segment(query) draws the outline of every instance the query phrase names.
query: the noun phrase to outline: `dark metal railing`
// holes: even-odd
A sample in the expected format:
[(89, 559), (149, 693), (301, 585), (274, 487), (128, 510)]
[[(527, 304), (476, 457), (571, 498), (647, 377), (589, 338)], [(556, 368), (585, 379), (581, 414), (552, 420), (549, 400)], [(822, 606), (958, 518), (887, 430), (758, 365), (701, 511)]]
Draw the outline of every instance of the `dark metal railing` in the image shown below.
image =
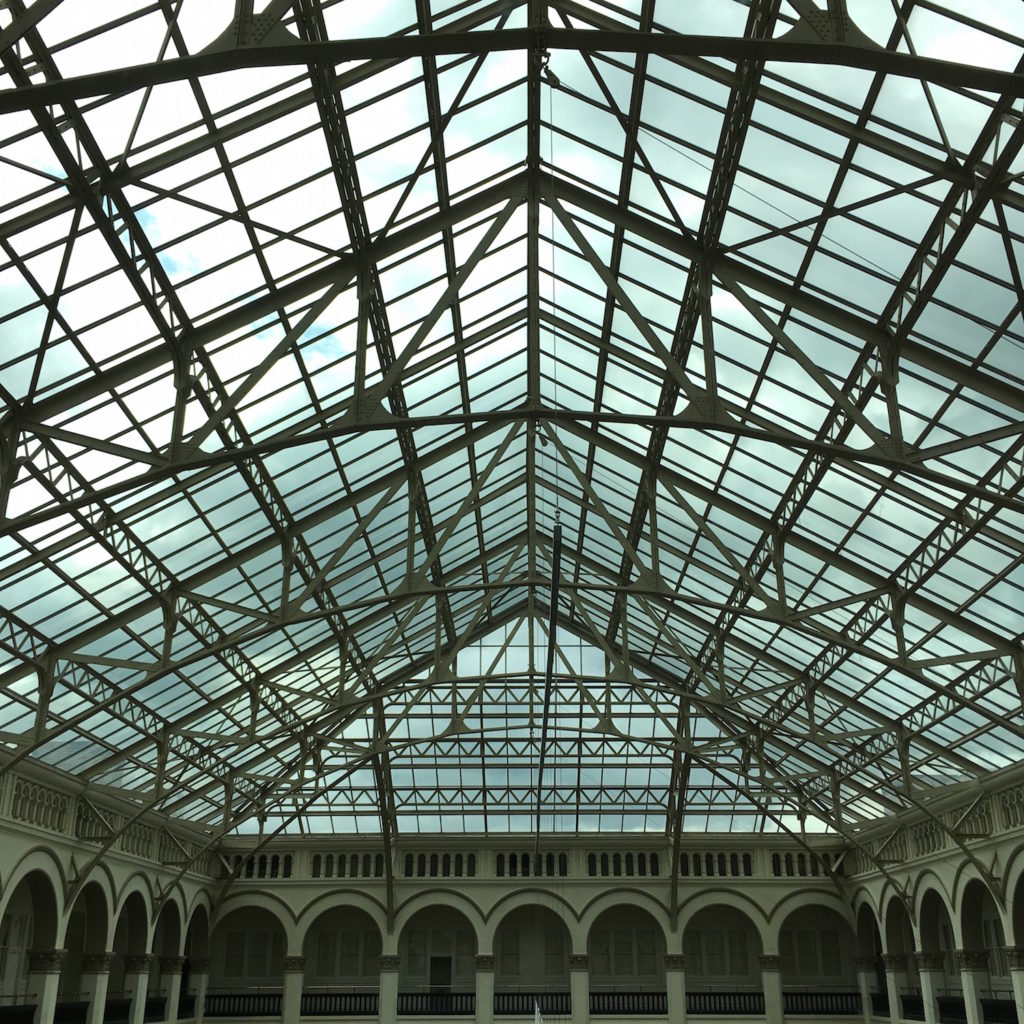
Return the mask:
[(167, 1000), (166, 996), (148, 996), (145, 1001), (143, 1020), (145, 1022), (156, 1022), (164, 1020)]
[(177, 1019), (180, 1021), (194, 1019), (196, 1007), (196, 995), (193, 993), (182, 993), (179, 1000), (178, 1014)]
[(397, 1014), (414, 1015), (473, 1015), (475, 1011), (475, 992), (423, 992), (403, 993), (399, 992), (397, 1003)]
[(941, 1024), (967, 1024), (966, 1008), (963, 995), (947, 995), (937, 997), (938, 1011), (938, 1018)]
[(760, 991), (693, 991), (686, 994), (687, 1013), (694, 1015), (735, 1016), (751, 1015), (762, 1016), (765, 1012), (764, 994)]
[(131, 1003), (131, 998), (115, 998), (106, 1000), (104, 1009), (103, 1024), (129, 1024), (130, 1019)]
[(282, 1007), (282, 996), (280, 992), (242, 992), (238, 993), (211, 993), (206, 996), (205, 1017), (261, 1017), (280, 1016)]
[(82, 1001), (61, 1001), (56, 1004), (53, 1018), (54, 1024), (85, 1024), (90, 1004), (88, 1000)]
[(0, 1024), (33, 1024), (36, 1011), (36, 1003), (25, 1004), (0, 1005)]
[(357, 992), (327, 991), (321, 992), (303, 992), (301, 1003), (301, 1016), (373, 1016), (378, 1014), (379, 1000), (378, 993), (373, 991)]
[(871, 1007), (873, 1016), (890, 1016), (888, 992), (873, 992), (871, 995)]
[(1015, 1001), (1011, 999), (991, 997), (983, 997), (980, 1001), (982, 1010), (983, 1021), (987, 1024), (1024, 1024), (1024, 1021), (1020, 1021), (1017, 1012)]
[(641, 1015), (650, 1014), (663, 1015), (667, 1013), (667, 997), (666, 992), (609, 991), (611, 992), (590, 992), (590, 1012), (594, 1015), (619, 1014)]
[(862, 1000), (859, 991), (810, 991), (796, 990), (783, 992), (783, 1012), (788, 1015), (837, 1016), (861, 1016), (863, 1012)]
[(901, 995), (900, 999), (901, 1007), (901, 1015), (903, 1019), (917, 1021), (923, 1021), (926, 1019), (924, 1009), (923, 997), (919, 994), (906, 993)]
[(566, 991), (554, 991), (538, 992), (519, 991), (515, 992), (497, 992), (494, 997), (494, 1015), (503, 1015), (532, 1016), (537, 1005), (542, 1015), (568, 1016), (571, 1012), (571, 994)]

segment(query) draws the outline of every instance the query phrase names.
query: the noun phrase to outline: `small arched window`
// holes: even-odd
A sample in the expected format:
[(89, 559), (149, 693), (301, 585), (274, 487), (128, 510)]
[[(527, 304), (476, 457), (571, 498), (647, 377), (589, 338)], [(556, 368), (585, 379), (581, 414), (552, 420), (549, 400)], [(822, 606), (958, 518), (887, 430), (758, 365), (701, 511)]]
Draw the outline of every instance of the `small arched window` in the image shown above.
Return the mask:
[(441, 873), (443, 877), (450, 877), (451, 873), (451, 854), (445, 853), (442, 858)]
[(407, 853), (405, 859), (404, 873), (405, 877), (413, 877), (414, 873), (414, 857), (411, 853)]
[(690, 859), (688, 854), (684, 853), (680, 857), (680, 875), (687, 878), (690, 874)]
[(384, 856), (382, 853), (378, 853), (375, 858), (374, 871), (374, 875), (379, 878), (384, 876), (385, 873), (384, 868)]
[(417, 873), (418, 877), (425, 877), (426, 873), (426, 855), (421, 853), (418, 857), (417, 866)]
[(595, 853), (589, 853), (587, 861), (588, 877), (597, 877), (597, 858)]
[(518, 874), (518, 855), (514, 853), (510, 853), (508, 858), (509, 872), (510, 877), (516, 877)]
[(284, 856), (283, 867), (283, 878), (292, 878), (293, 863), (293, 859), (292, 855), (288, 854)]
[(714, 876), (715, 872), (714, 865), (714, 857), (710, 852), (705, 855), (705, 874), (709, 877)]
[(622, 858), (620, 853), (615, 853), (613, 856), (613, 872), (614, 876), (618, 877), (622, 875)]
[(650, 874), (653, 876), (659, 876), (660, 872), (660, 868), (659, 855), (656, 853), (652, 853), (650, 859)]
[(797, 857), (797, 864), (798, 874), (802, 877), (807, 875), (807, 868), (806, 855), (803, 853), (799, 853)]
[(609, 858), (607, 853), (602, 853), (600, 862), (601, 866), (601, 876), (606, 878), (609, 874)]
[(772, 853), (772, 872), (774, 877), (781, 877), (782, 873), (780, 855), (777, 853)]
[(476, 877), (476, 857), (474, 853), (470, 853), (467, 859), (468, 877)]
[(567, 877), (568, 871), (568, 865), (567, 854), (563, 852), (558, 855), (558, 873), (560, 877)]
[(454, 872), (457, 877), (461, 877), (463, 874), (463, 866), (464, 860), (463, 855), (460, 853), (455, 855)]
[(744, 853), (742, 857), (743, 869), (743, 875), (746, 877), (752, 877), (752, 858), (750, 853)]
[(346, 875), (346, 867), (347, 859), (344, 854), (339, 854), (337, 857), (337, 876), (343, 879)]
[(696, 878), (702, 876), (702, 861), (701, 857), (698, 853), (694, 853), (692, 858), (693, 874)]
[(255, 865), (254, 857), (250, 857), (246, 860), (245, 871), (245, 877), (250, 878), (254, 877)]
[(645, 853), (642, 852), (637, 855), (637, 873), (642, 877), (646, 876), (647, 872), (647, 858)]
[(275, 854), (271, 857), (270, 866), (270, 877), (275, 878), (279, 877), (280, 871), (280, 856)]
[(439, 868), (439, 859), (437, 854), (432, 854), (430, 858), (430, 877), (437, 877)]
[(354, 878), (358, 876), (359, 858), (357, 854), (352, 854), (349, 861), (349, 875)]
[(502, 853), (498, 853), (496, 859), (496, 873), (497, 877), (504, 877), (505, 873), (505, 855)]
[(521, 873), (523, 877), (528, 877), (531, 873), (531, 856), (527, 853), (523, 853), (520, 858), (521, 868)]
[(634, 872), (634, 857), (632, 853), (627, 853), (625, 856), (625, 874), (628, 876), (633, 876)]
[(266, 855), (260, 855), (258, 862), (258, 878), (265, 878), (267, 875), (268, 860)]
[(312, 878), (320, 878), (322, 869), (322, 859), (320, 854), (314, 854), (312, 861)]
[(719, 853), (717, 860), (717, 874), (721, 877), (725, 877), (727, 874), (727, 861), (725, 853)]
[(784, 861), (785, 863), (785, 873), (787, 877), (792, 877), (794, 874), (794, 865), (792, 853), (786, 853)]
[(730, 856), (730, 874), (734, 877), (738, 876), (740, 872), (739, 865), (739, 855), (733, 852)]
[(328, 854), (325, 858), (325, 866), (324, 873), (325, 877), (330, 878), (334, 876), (334, 854)]

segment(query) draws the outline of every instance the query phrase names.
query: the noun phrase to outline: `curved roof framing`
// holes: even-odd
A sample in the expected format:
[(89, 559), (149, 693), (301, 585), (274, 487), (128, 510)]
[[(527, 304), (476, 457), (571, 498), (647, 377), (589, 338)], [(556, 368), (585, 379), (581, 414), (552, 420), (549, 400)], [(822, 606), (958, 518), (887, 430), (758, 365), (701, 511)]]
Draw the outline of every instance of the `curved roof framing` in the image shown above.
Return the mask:
[[(515, 832), (533, 829), (541, 737), (547, 725), (542, 823), (554, 830), (831, 830), (855, 842), (857, 828), (1019, 761), (1024, 691), (1024, 283), (1024, 24), (1012, 0), (963, 6), (936, 0), (679, 4), (665, 0), (357, 4), (354, 0), (81, 5), (68, 0), (10, 0), (0, 12), (0, 400), (0, 773), (30, 758), (75, 774), (86, 786), (208, 829), (212, 840), (234, 831)], [(555, 664), (548, 703), (543, 670), (550, 642)], [(549, 637), (552, 572), (561, 592)]]

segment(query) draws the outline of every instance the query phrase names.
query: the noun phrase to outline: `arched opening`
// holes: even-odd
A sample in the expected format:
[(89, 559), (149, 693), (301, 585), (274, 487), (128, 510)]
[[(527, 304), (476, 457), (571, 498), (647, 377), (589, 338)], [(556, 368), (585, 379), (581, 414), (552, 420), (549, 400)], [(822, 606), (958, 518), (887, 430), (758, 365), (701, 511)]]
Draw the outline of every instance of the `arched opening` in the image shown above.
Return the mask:
[(759, 960), (762, 950), (761, 936), (752, 920), (740, 910), (731, 906), (719, 905), (704, 908), (695, 914), (684, 929), (683, 942), (687, 992), (732, 991), (759, 991), (762, 985)]
[(475, 960), (477, 941), (473, 925), (465, 915), (451, 907), (432, 906), (423, 908), (412, 916), (402, 930), (399, 940), (400, 969), (399, 978), (399, 1012), (415, 1014), (445, 1012), (458, 1006), (461, 1012), (471, 1012), (474, 998), (476, 975)]
[(370, 915), (360, 908), (340, 906), (329, 908), (316, 917), (307, 930), (304, 940), (305, 973), (303, 992), (303, 1012), (327, 1015), (371, 1014), (377, 1012), (377, 998), (382, 940), (379, 928)]
[(59, 996), (61, 1003), (77, 1003), (90, 1001), (94, 992), (97, 970), (105, 961), (96, 962), (107, 952), (109, 921), (107, 903), (100, 885), (96, 882), (89, 882), (77, 895), (68, 918), (64, 942), (66, 953), (62, 969)]
[(182, 947), (182, 928), (181, 915), (177, 904), (169, 900), (161, 909), (154, 929), (153, 944), (154, 959), (150, 976), (147, 1003), (147, 1014), (151, 1016), (159, 1014), (161, 1018), (166, 1017), (166, 1006), (174, 987), (178, 985), (178, 980), (182, 967), (181, 953)]
[(887, 992), (882, 958), (882, 941), (877, 919), (871, 908), (866, 904), (861, 905), (857, 918), (857, 949), (859, 958), (872, 961), (870, 989), (873, 1005)]
[(534, 1012), (536, 999), (542, 1014), (565, 1015), (569, 1013), (569, 957), (571, 950), (571, 935), (563, 919), (549, 907), (523, 906), (510, 911), (499, 923), (494, 940), (495, 968), (495, 1009), (499, 1013), (528, 1015)]
[(955, 954), (955, 936), (947, 909), (939, 894), (933, 890), (928, 890), (922, 899), (920, 917), (920, 943), (922, 953), (941, 955), (942, 978), (939, 986), (939, 990), (961, 990), (961, 980)]
[(1011, 908), (1011, 917), (1013, 936), (1013, 944), (1017, 946), (1024, 946), (1024, 872), (1018, 878), (1012, 897)]
[(136, 994), (133, 983), (140, 975), (136, 958), (145, 956), (148, 951), (149, 929), (149, 919), (144, 897), (136, 890), (127, 897), (117, 917), (112, 945), (113, 956), (108, 985), (108, 1013), (114, 1020), (129, 1012), (130, 1003)]
[(780, 930), (779, 945), (783, 991), (832, 993), (847, 992), (859, 998), (854, 957), (855, 935), (850, 923), (834, 909), (818, 904), (797, 908), (786, 917)]
[(961, 921), (964, 950), (976, 952), (984, 951), (986, 955), (986, 970), (975, 972), (983, 996), (995, 997), (1012, 991), (1012, 985), (1006, 953), (1002, 922), (994, 900), (988, 888), (979, 880), (973, 879), (965, 886), (961, 906)]
[(216, 924), (210, 937), (211, 971), (207, 1011), (224, 1015), (231, 1006), (230, 997), (259, 990), (277, 993), (278, 998), (283, 985), (283, 962), (286, 949), (286, 935), (280, 920), (265, 907), (247, 906), (232, 911)]
[(181, 986), (180, 985), (179, 1017), (184, 1020), (194, 1016), (198, 992), (197, 985), (200, 978), (204, 979), (208, 978), (209, 934), (209, 920), (205, 907), (199, 906), (192, 913), (185, 936)]
[(654, 917), (646, 910), (638, 906), (626, 904), (609, 908), (599, 915), (590, 928), (587, 949), (589, 956), (591, 993), (622, 991), (640, 992), (665, 991), (664, 965), (665, 943), (663, 930)]
[(57, 900), (51, 881), (42, 871), (31, 871), (15, 887), (5, 908), (0, 924), (0, 990), (7, 1006), (34, 1005), (39, 994), (30, 976), (30, 952), (54, 950), (57, 930)]

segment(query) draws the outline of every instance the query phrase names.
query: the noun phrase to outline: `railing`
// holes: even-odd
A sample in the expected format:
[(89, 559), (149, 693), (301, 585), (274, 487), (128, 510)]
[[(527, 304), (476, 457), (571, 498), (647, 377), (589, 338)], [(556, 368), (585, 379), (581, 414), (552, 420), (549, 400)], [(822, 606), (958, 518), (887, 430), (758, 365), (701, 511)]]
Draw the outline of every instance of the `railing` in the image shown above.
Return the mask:
[(783, 991), (783, 1014), (823, 1016), (861, 1016), (863, 1012), (862, 1002), (859, 992), (841, 991)]
[(36, 1004), (30, 1004), (0, 1005), (0, 1024), (33, 1024), (36, 1011)]
[(941, 996), (937, 997), (938, 1011), (938, 1020), (944, 1024), (966, 1024), (967, 1020), (964, 998), (961, 994), (953, 996)]
[(686, 993), (687, 1014), (694, 1015), (729, 1016), (742, 1016), (747, 1015), (762, 1016), (765, 1012), (764, 994), (759, 991), (695, 991)]
[(873, 992), (871, 995), (871, 1007), (873, 1016), (890, 1016), (888, 992)]
[(131, 998), (117, 998), (115, 999), (108, 999), (105, 1003), (103, 1020), (103, 1024), (129, 1024), (130, 1018), (131, 1002)]
[(178, 1017), (178, 1021), (194, 1019), (196, 1007), (196, 995), (193, 993), (182, 993), (179, 1000)]
[(987, 1024), (1024, 1024), (1018, 1017), (1015, 1001), (1011, 999), (984, 997), (980, 1001), (982, 1009), (983, 1021)]
[(590, 992), (590, 1011), (592, 1015), (622, 1014), (637, 1015), (654, 1014), (663, 1015), (667, 1013), (667, 994), (663, 992)]
[(244, 992), (240, 993), (211, 993), (206, 996), (205, 1017), (261, 1017), (280, 1016), (282, 1005), (282, 996), (280, 992)]
[(165, 1016), (166, 1006), (167, 1001), (166, 996), (154, 996), (146, 998), (145, 1002), (143, 1020), (145, 1022), (163, 1021)]
[(901, 1015), (905, 1020), (921, 1021), (925, 1020), (923, 997), (919, 994), (904, 994), (900, 996), (901, 1010)]
[(542, 1015), (568, 1016), (571, 1012), (571, 996), (569, 992), (519, 992), (494, 993), (494, 1014), (500, 1015), (532, 1016), (538, 1006)]
[(475, 992), (415, 992), (415, 993), (398, 993), (397, 1009), (398, 1015), (473, 1015), (475, 1011)]
[(90, 1002), (86, 1001), (65, 1001), (59, 1002), (55, 1005), (53, 1020), (54, 1024), (86, 1024)]
[(378, 1014), (379, 997), (377, 992), (303, 992), (300, 1012), (302, 1016), (373, 1016)]

